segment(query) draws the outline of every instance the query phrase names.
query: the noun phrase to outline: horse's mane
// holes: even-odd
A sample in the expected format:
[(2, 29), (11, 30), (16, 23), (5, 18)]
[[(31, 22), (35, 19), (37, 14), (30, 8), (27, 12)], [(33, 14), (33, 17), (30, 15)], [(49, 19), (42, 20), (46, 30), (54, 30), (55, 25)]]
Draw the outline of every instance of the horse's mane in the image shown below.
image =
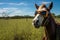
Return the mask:
[(55, 18), (51, 13), (50, 16), (52, 19), (56, 24), (56, 25), (60, 25), (60, 23), (58, 23), (55, 19)]

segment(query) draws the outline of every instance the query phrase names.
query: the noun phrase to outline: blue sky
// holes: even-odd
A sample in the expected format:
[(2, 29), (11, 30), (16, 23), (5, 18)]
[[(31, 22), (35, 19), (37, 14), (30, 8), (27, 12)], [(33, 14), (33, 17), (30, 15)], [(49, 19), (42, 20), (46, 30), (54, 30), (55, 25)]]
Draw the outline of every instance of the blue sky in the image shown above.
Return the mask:
[(52, 9), (51, 12), (57, 14), (55, 15), (59, 15), (60, 13), (60, 0), (0, 0), (0, 16), (2, 16), (2, 13), (6, 13), (10, 16), (21, 15), (29, 15), (33, 16), (36, 9), (34, 4), (37, 3), (35, 4), (41, 5), (42, 3), (46, 3), (44, 4), (49, 5), (50, 2), (53, 1), (53, 5), (54, 4)]

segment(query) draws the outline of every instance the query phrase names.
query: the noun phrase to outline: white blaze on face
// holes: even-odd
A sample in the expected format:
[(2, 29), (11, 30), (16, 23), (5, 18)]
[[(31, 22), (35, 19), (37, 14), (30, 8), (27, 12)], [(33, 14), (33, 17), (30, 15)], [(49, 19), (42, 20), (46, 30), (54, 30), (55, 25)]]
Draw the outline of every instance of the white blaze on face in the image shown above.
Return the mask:
[(39, 14), (37, 14), (33, 20), (33, 22), (37, 22), (35, 21), (39, 20), (38, 24), (41, 25), (44, 18), (44, 17)]
[(37, 14), (33, 20), (32, 26), (33, 24), (34, 26), (34, 21), (35, 23), (38, 19), (39, 14)]
[(38, 20), (38, 18), (40, 14), (37, 14), (33, 20), (34, 21)]

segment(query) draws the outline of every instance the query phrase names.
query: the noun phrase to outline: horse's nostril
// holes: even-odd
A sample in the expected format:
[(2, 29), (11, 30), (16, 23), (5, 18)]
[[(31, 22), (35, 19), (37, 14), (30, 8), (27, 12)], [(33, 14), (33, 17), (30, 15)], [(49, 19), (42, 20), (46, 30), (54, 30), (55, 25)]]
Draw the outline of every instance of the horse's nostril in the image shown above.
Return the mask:
[(33, 23), (35, 23), (35, 24), (39, 22), (39, 20), (37, 20), (35, 21), (34, 19)]
[(35, 22), (38, 23), (40, 21), (38, 20)]

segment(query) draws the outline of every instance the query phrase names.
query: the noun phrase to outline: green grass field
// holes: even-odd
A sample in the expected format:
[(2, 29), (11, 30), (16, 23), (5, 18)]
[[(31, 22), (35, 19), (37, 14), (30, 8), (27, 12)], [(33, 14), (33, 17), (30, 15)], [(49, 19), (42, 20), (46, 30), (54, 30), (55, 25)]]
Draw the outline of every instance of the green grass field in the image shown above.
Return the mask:
[[(5, 19), (0, 19), (0, 40), (42, 40), (43, 34), (44, 34), (44, 28), (43, 27), (41, 27), (39, 29), (34, 28), (34, 26), (32, 25), (32, 19), (8, 19), (8, 20), (5, 20)], [(57, 21), (60, 22), (60, 18), (58, 18), (56, 19)], [(58, 20), (57, 19), (58, 19)]]

